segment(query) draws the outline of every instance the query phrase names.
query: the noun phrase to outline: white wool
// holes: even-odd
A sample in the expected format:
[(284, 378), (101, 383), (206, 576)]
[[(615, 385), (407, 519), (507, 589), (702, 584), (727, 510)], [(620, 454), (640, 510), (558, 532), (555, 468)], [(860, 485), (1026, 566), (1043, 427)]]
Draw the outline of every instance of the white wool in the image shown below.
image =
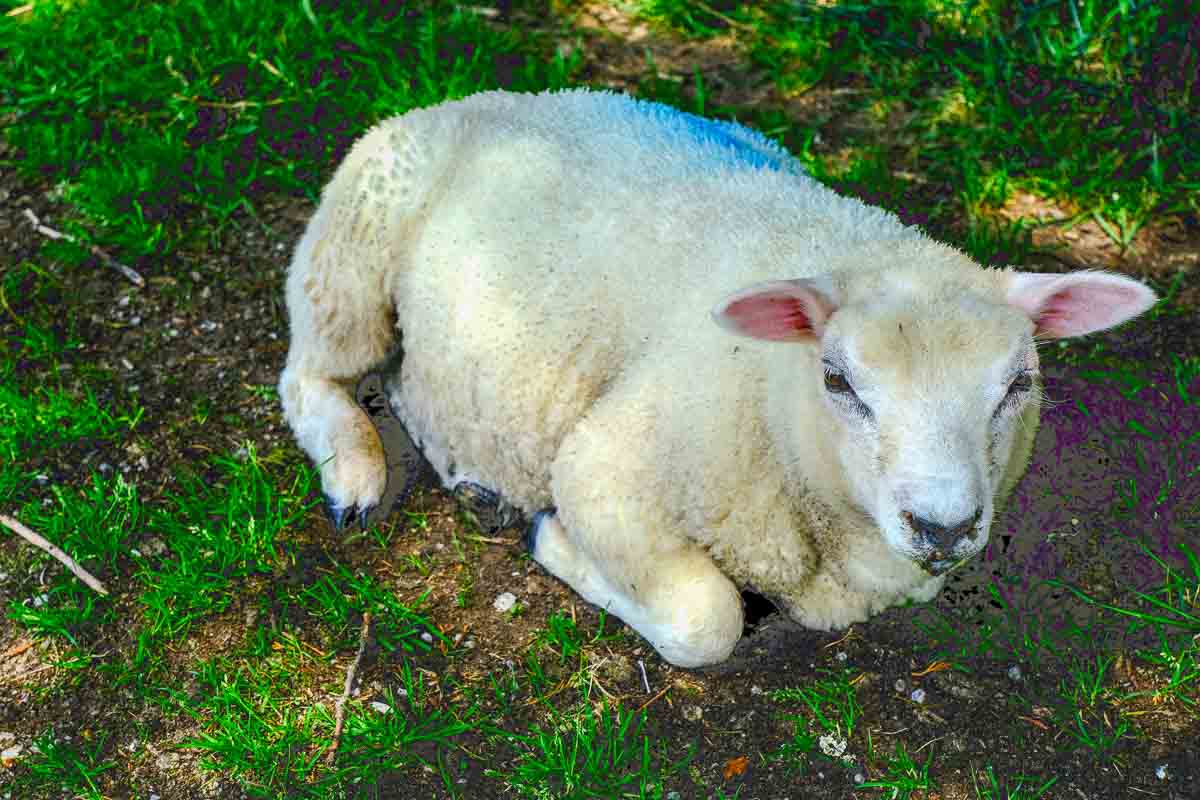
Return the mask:
[[(534, 557), (588, 599), (618, 612), (674, 663), (693, 665), (724, 659), (742, 631), (737, 586), (753, 585), (813, 628), (841, 627), (906, 598), (930, 599), (944, 582), (916, 566), (923, 552), (900, 515), (909, 509), (948, 525), (982, 509), (982, 546), (994, 508), (1025, 467), (1037, 422), (1037, 401), (996, 416), (1014, 368), (1037, 369), (1030, 315), (1071, 295), (1044, 281), (1010, 286), (1011, 272), (984, 269), (881, 210), (838, 195), (805, 175), (798, 162), (758, 133), (605, 92), (571, 91), (527, 96), (496, 92), (409, 113), (378, 125), (357, 144), (332, 181), (298, 250), (287, 288), (294, 340), (280, 388), (286, 413), (302, 445), (323, 467), (325, 489), (338, 504), (378, 502), (381, 461), (338, 382), (358, 376), (385, 355), (398, 331), (404, 350), (401, 372), (388, 382), (395, 409), (448, 488), (465, 478), (493, 489), (529, 514), (554, 505), (559, 511), (540, 531)], [(809, 279), (836, 312), (807, 341), (783, 343), (732, 337), (709, 313), (749, 286), (781, 279)], [(861, 398), (879, 413), (872, 422), (854, 416), (822, 387), (822, 347), (849, 365)], [(1144, 294), (1124, 301), (1144, 311)]]

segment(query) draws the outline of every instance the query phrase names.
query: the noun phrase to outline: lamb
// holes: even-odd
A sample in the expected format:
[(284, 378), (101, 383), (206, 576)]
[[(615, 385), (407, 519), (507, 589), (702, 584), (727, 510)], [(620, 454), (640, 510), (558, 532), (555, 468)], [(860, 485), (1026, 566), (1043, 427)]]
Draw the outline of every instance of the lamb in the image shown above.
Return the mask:
[(810, 178), (782, 147), (738, 124), (711, 121), (612, 93), (574, 90), (530, 95), (490, 91), (381, 122), (361, 139), (338, 168), (294, 254), (286, 289), (292, 336), (279, 390), (285, 415), (301, 446), (318, 465), (333, 518), (341, 527), (366, 517), (383, 495), (387, 475), (379, 439), (348, 387), (388, 356), (387, 400), (446, 487), (514, 507), (531, 519), (527, 541), (533, 559), (589, 601), (626, 621), (670, 663), (695, 668), (726, 659), (744, 631), (740, 589), (752, 585), (803, 626), (838, 629), (898, 603), (933, 599), (952, 569), (984, 548), (993, 516), (1028, 464), (1039, 415), (1038, 341), (1104, 330), (1146, 311), (1157, 300), (1152, 290), (1129, 278), (1097, 271), (1052, 275), (985, 268), (884, 211), (836, 194)]

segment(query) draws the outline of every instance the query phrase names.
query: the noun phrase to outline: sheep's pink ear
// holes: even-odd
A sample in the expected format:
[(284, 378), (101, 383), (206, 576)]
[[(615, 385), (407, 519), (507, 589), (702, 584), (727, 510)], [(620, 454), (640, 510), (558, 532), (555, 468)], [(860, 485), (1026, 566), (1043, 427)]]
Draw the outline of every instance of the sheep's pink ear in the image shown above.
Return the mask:
[(1045, 338), (1063, 338), (1083, 335), (1115, 326), (1147, 311), (1157, 300), (1155, 293), (1140, 282), (1124, 276), (1097, 271), (1082, 271), (1059, 275), (1013, 271), (1009, 275), (1007, 294), (1008, 302), (1028, 314), (1035, 324), (1035, 335)]
[(768, 282), (752, 285), (725, 298), (712, 311), (713, 319), (725, 329), (736, 334), (762, 340), (794, 342), (819, 337), (829, 316), (836, 310), (832, 286), (826, 281), (801, 279)]

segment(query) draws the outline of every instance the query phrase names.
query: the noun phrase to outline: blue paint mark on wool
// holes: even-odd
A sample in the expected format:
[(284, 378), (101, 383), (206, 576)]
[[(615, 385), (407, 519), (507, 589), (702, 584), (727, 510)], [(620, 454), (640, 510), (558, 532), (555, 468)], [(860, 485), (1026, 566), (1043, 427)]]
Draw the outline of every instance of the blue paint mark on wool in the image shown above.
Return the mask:
[(699, 144), (712, 146), (713, 151), (719, 148), (720, 162), (730, 165), (746, 165), (756, 168), (768, 168), (778, 171), (792, 172), (798, 170), (799, 166), (790, 155), (777, 144), (760, 133), (737, 123), (711, 120), (656, 103), (639, 103), (639, 110), (652, 117), (665, 128), (677, 130)]

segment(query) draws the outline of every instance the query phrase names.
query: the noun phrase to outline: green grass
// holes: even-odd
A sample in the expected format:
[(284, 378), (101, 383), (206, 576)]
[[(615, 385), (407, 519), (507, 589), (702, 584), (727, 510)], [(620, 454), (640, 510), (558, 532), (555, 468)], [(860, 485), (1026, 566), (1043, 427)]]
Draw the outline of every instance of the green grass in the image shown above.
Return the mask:
[(162, 643), (186, 634), (195, 620), (224, 611), (231, 601), (234, 582), (256, 574), (271, 574), (280, 556), (275, 539), (284, 528), (300, 520), (311, 504), (305, 501), (313, 480), (313, 472), (301, 469), (290, 484), (276, 485), (252, 444), (247, 446), (240, 457), (216, 457), (207, 476), (184, 472), (179, 475), (180, 490), (165, 493), (162, 506), (156, 506), (146, 528), (157, 536), (158, 554), (137, 557), (136, 577), (142, 589), (143, 622), (137, 634), (137, 646), (127, 677), (141, 680), (146, 669), (159, 663)]
[(877, 788), (883, 790), (882, 797), (888, 800), (909, 800), (915, 792), (921, 792), (923, 797), (927, 797), (929, 792), (936, 788), (936, 782), (928, 775), (932, 760), (932, 752), (921, 765), (916, 762), (901, 743), (897, 743), (893, 755), (883, 757), (883, 767), (878, 778), (861, 783), (859, 788)]
[[(782, 97), (796, 97), (828, 87), (851, 87), (850, 110), (875, 124), (869, 129), (854, 128), (841, 135), (844, 152), (830, 162), (851, 158), (841, 181), (864, 188), (885, 206), (899, 184), (919, 193), (923, 184), (955, 187), (958, 197), (944, 195), (920, 209), (937, 228), (964, 214), (975, 254), (1020, 255), (1021, 229), (983, 233), (988, 217), (1018, 189), (1064, 204), (1068, 213), (1058, 224), (1072, 225), (1092, 219), (1123, 248), (1154, 215), (1196, 212), (1200, 153), (1196, 146), (1195, 86), (1200, 58), (1186, 40), (1185, 4), (1104, 3), (1093, 0), (1053, 0), (1039, 4), (942, 2), (938, 0), (892, 0), (882, 3), (722, 3), (723, 12), (689, 0), (642, 0), (637, 6), (645, 18), (696, 38), (728, 31)], [(817, 126), (786, 132), (795, 150), (804, 151)], [(865, 167), (888, 178), (880, 190), (856, 181)], [(828, 176), (831, 166), (813, 158), (814, 172)], [(891, 130), (886, 143), (878, 144), (878, 126)], [(1018, 248), (1014, 253), (997, 250), (998, 241)], [(919, 175), (919, 184), (899, 174)]]
[[(477, 713), (470, 707), (447, 711), (436, 706), (424, 676), (405, 662), (398, 676), (398, 685), (384, 689), (372, 703), (353, 701), (347, 707), (345, 725), (334, 762), (327, 766), (325, 760), (332, 743), (334, 721), (327, 709), (294, 699), (300, 686), (317, 670), (334, 679), (328, 689), (330, 695), (340, 691), (340, 674), (324, 668), (330, 661), (293, 641), (266, 654), (250, 650), (241, 659), (217, 658), (201, 662), (192, 694), (176, 693), (172, 699), (174, 710), (198, 720), (202, 732), (182, 745), (203, 753), (203, 768), (236, 776), (251, 797), (327, 797), (336, 790), (358, 785), (369, 786), (414, 764), (445, 772), (444, 760), (460, 755), (449, 747), (454, 737), (478, 725)], [(422, 755), (421, 746), (434, 747), (433, 757)]]
[(830, 677), (814, 681), (807, 686), (782, 688), (770, 692), (771, 699), (779, 704), (797, 709), (799, 713), (785, 713), (783, 717), (793, 723), (793, 736), (768, 757), (781, 762), (790, 770), (803, 772), (809, 766), (811, 756), (853, 761), (853, 756), (847, 750), (863, 711), (855, 689), (856, 680), (848, 670), (837, 672), (821, 670)]
[(63, 795), (86, 800), (103, 800), (104, 796), (97, 786), (95, 780), (101, 773), (116, 767), (116, 763), (110, 760), (103, 760), (98, 756), (108, 738), (101, 733), (79, 746), (70, 744), (62, 737), (56, 736), (54, 729), (48, 729), (34, 741), (35, 755), (30, 759), (27, 768), (31, 776), (38, 782), (58, 789)]
[(690, 755), (673, 762), (662, 755), (660, 746), (645, 730), (646, 714), (603, 705), (598, 709), (587, 708), (575, 714), (555, 715), (548, 726), (537, 725), (528, 733), (513, 737), (513, 741), (521, 750), (511, 772), (490, 771), (493, 777), (501, 778), (520, 797), (572, 800), (594, 797), (612, 797), (663, 798), (663, 779), (681, 771), (690, 760)]
[(1026, 776), (1018, 776), (1012, 781), (998, 781), (991, 766), (985, 768), (985, 781), (981, 784), (979, 775), (972, 770), (972, 784), (977, 800), (1040, 800), (1059, 779), (1053, 778), (1039, 783), (1037, 779), (1033, 779)]
[(447, 645), (447, 640), (430, 621), (419, 612), (427, 591), (410, 606), (400, 603), (392, 592), (370, 576), (353, 573), (343, 565), (335, 565), (332, 575), (325, 575), (302, 590), (298, 596), (299, 604), (311, 615), (335, 631), (333, 641), (337, 647), (349, 647), (357, 641), (358, 631), (349, 627), (348, 622), (352, 617), (360, 618), (365, 611), (373, 612), (375, 640), (385, 651), (426, 652), (431, 649), (433, 639)]
[[(121, 476), (109, 479), (93, 474), (91, 485), (79, 490), (51, 487), (46, 503), (30, 502), (19, 513), (21, 521), (56, 544), (102, 581), (119, 569), (118, 559), (126, 551), (143, 515), (136, 489)], [(47, 564), (53, 563), (58, 574), (45, 591), (27, 600), (11, 600), (7, 605), (7, 616), (39, 636), (60, 636), (77, 646), (85, 634), (115, 619), (111, 599), (100, 596), (84, 585), (72, 574), (45, 555), (37, 558)]]
[(20, 167), (36, 174), (51, 174), (82, 217), (61, 226), (86, 241), (99, 240), (125, 258), (162, 257), (201, 232), (214, 236), (237, 215), (254, 219), (256, 202), (269, 191), (315, 196), (329, 168), (370, 123), (412, 108), (502, 85), (520, 90), (564, 85), (573, 65), (560, 57), (546, 61), (529, 53), (515, 34), (493, 31), (477, 16), (446, 3), (414, 5), (394, 11), (367, 6), (234, 0), (145, 3), (128, 1), (90, 4), (70, 12), (55, 4), (36, 4), (32, 12), (0, 26), (0, 52), (6, 52), (6, 80), (0, 104), (17, 117), (5, 127), (8, 141), (18, 149)]

